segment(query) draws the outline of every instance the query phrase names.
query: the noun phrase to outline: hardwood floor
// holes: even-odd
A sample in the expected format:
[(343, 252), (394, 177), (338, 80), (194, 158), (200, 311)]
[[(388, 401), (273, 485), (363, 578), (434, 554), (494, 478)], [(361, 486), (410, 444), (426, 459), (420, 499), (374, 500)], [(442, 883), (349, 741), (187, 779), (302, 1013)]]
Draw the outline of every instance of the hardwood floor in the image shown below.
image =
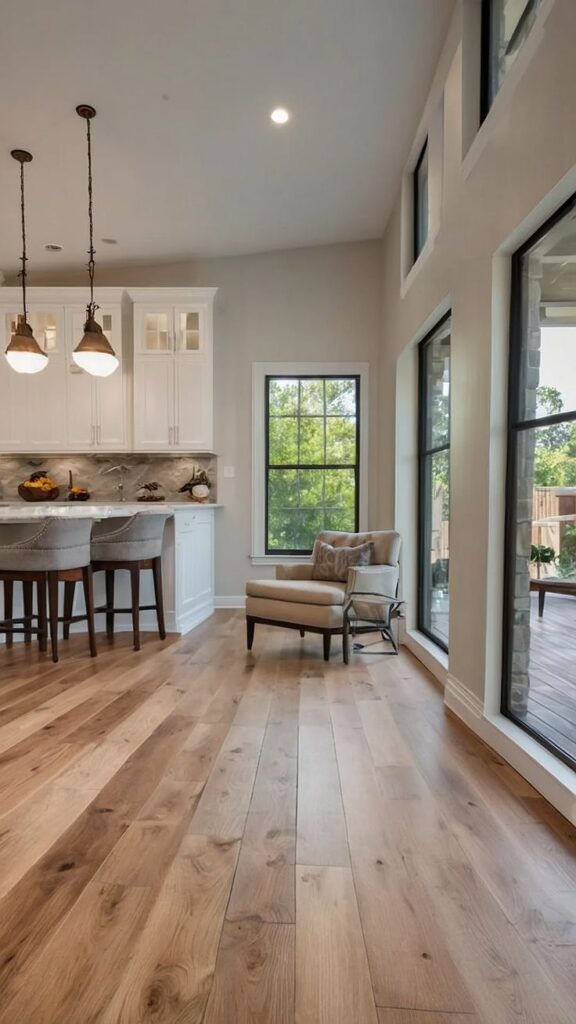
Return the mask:
[(574, 1024), (576, 999), (576, 832), (515, 772), (444, 711), (440, 691), (422, 667), (405, 651), (398, 659), (354, 658), (351, 666), (323, 661), (319, 639), (260, 627), (252, 655), (245, 654), (243, 615), (226, 610), (183, 639), (160, 641), (147, 636), (138, 655), (121, 634), (110, 647), (102, 637), (97, 662), (87, 659), (83, 637), (66, 643), (57, 667), (21, 644), (0, 651), (0, 1024), (474, 1024)]

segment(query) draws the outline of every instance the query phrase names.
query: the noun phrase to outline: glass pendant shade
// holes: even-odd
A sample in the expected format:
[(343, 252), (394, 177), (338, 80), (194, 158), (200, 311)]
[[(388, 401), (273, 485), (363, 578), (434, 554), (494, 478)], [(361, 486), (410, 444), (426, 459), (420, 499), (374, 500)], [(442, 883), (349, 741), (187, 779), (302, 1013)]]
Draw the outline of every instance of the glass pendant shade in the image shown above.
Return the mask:
[(84, 335), (72, 355), (74, 361), (81, 369), (94, 376), (101, 377), (106, 377), (110, 375), (117, 369), (119, 362), (110, 343), (104, 334), (101, 327), (92, 317), (85, 322)]
[(11, 368), (17, 372), (31, 374), (42, 371), (48, 365), (48, 358), (46, 354), (40, 347), (35, 339), (31, 328), (23, 316), (18, 316), (17, 325), (5, 352), (5, 356)]

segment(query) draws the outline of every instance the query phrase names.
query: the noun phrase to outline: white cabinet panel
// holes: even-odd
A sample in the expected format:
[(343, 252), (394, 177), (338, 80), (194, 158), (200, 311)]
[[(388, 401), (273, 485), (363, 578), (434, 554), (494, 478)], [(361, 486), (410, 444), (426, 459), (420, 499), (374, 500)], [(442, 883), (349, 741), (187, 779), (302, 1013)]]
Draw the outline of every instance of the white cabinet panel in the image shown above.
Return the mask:
[(28, 420), (28, 430), (27, 445), (30, 451), (67, 450), (67, 408), (65, 382), (66, 359), (63, 352), (50, 354), (47, 367), (39, 373), (27, 376), (26, 395), (26, 405)]
[(13, 371), (2, 354), (0, 358), (0, 451), (24, 451), (26, 446), (27, 420), (26, 385), (26, 376)]
[(212, 404), (211, 367), (207, 357), (184, 354), (176, 356), (175, 365), (175, 384), (176, 426), (175, 445), (182, 450), (210, 450), (212, 446)]
[(178, 631), (185, 632), (212, 613), (214, 605), (214, 510), (197, 510), (177, 512), (174, 517), (175, 547), (176, 556), (175, 563), (175, 584), (176, 598), (175, 603)]
[(173, 435), (174, 410), (173, 393), (173, 357), (169, 355), (140, 355), (135, 359), (134, 383), (135, 447), (140, 450), (163, 450), (171, 446)]

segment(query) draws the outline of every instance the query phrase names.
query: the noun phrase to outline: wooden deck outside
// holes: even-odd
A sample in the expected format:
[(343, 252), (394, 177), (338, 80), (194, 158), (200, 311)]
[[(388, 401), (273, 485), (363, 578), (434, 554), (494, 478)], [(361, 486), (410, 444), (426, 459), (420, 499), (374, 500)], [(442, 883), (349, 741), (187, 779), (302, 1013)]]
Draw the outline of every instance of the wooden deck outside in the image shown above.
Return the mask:
[(537, 594), (532, 597), (531, 624), (531, 683), (528, 710), (525, 716), (526, 723), (546, 737), (576, 761), (576, 598), (547, 594), (543, 618), (539, 620), (537, 610)]

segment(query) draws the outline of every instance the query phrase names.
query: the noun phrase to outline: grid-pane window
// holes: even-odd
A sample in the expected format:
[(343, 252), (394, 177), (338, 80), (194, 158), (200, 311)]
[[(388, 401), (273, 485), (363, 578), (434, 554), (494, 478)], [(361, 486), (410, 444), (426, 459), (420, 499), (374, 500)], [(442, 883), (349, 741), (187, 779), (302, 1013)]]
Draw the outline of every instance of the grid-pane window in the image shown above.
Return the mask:
[(483, 0), (483, 37), (482, 50), (483, 81), (482, 114), (485, 116), (518, 54), (534, 23), (541, 0)]
[(319, 530), (357, 531), (358, 527), (359, 404), (360, 377), (266, 376), (266, 553), (310, 553)]
[(428, 140), (426, 140), (419, 157), (413, 174), (414, 198), (414, 261), (417, 260), (426, 243), (428, 235), (429, 210), (428, 193)]
[(448, 314), (420, 344), (419, 455), (419, 565), (418, 596), (418, 628), (447, 651), (449, 634), (449, 526), (450, 504), (450, 341), (451, 322)]
[(576, 234), (575, 230), (576, 196), (513, 256), (509, 390), (509, 428), (505, 562), (505, 626), (502, 712), (576, 768), (576, 565)]

